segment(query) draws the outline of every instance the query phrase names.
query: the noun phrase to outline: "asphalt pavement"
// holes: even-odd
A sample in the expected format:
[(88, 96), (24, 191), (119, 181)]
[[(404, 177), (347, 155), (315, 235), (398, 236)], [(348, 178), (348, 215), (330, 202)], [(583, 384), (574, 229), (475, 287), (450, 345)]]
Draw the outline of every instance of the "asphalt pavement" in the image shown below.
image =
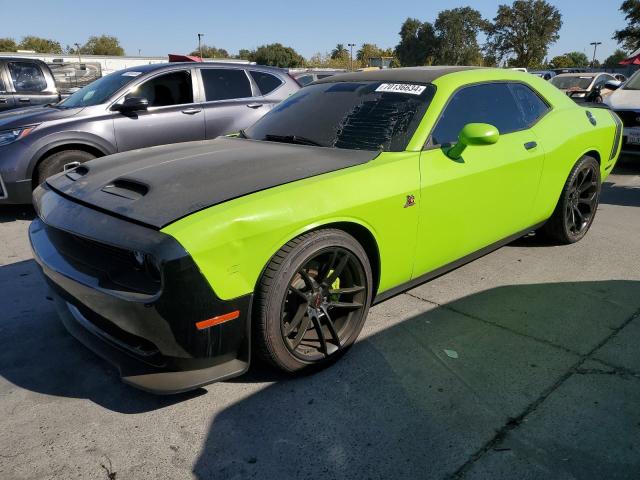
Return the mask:
[(26, 233), (33, 211), (25, 207), (0, 209), (0, 479), (289, 479), (640, 479), (640, 160), (621, 163), (604, 187), (601, 207), (586, 239), (572, 246), (550, 246), (535, 236), (526, 237), (455, 271), (373, 308), (360, 340), (342, 361), (322, 372), (294, 379), (254, 368), (247, 375), (178, 396), (155, 397), (122, 384), (113, 368), (75, 341), (62, 327), (30, 253)]

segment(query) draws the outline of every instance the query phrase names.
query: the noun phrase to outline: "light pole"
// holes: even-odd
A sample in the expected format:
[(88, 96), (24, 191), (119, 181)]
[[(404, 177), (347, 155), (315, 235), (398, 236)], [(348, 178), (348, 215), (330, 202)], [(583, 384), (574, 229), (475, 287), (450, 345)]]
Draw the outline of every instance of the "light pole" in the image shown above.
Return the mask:
[(81, 63), (81, 59), (80, 44), (78, 43), (74, 43), (74, 46), (76, 46), (79, 62), (80, 63)]
[(197, 34), (198, 38), (198, 45), (199, 55), (202, 61), (203, 58), (202, 53), (201, 42), (201, 38), (205, 35), (201, 33), (199, 33)]
[(350, 70), (353, 71), (353, 47), (356, 45), (352, 43), (348, 43), (348, 45), (350, 48)]
[(603, 43), (601, 42), (592, 42), (589, 44), (594, 46), (594, 50), (592, 64), (591, 63), (592, 69), (595, 65), (596, 55), (597, 47)]

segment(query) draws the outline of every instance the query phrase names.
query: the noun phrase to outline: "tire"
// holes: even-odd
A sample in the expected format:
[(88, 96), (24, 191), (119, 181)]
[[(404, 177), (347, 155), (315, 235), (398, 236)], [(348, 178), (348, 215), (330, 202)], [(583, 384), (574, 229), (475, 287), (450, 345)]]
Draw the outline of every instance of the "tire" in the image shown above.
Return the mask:
[(256, 289), (253, 336), (254, 350), (257, 357), (285, 372), (296, 372), (311, 368), (322, 368), (339, 358), (355, 341), (363, 327), (372, 298), (372, 272), (366, 252), (354, 238), (341, 230), (325, 229), (304, 234), (290, 241), (277, 252), (266, 267)]
[(601, 187), (600, 166), (595, 158), (588, 156), (584, 156), (576, 162), (566, 181), (556, 207), (551, 217), (541, 229), (541, 233), (551, 240), (560, 244), (571, 244), (579, 241), (586, 235), (594, 220), (598, 205)]
[(65, 150), (52, 154), (41, 161), (37, 168), (35, 178), (38, 186), (47, 178), (64, 170), (65, 165), (77, 163), (83, 163), (96, 158), (96, 156), (88, 152), (80, 150)]

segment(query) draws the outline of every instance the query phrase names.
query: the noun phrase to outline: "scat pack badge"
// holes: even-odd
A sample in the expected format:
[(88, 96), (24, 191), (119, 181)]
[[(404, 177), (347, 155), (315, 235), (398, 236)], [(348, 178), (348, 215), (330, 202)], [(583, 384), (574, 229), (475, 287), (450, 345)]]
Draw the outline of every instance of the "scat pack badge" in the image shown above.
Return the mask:
[(404, 208), (407, 208), (415, 205), (415, 196), (413, 195), (407, 195), (406, 197), (406, 201), (404, 205)]

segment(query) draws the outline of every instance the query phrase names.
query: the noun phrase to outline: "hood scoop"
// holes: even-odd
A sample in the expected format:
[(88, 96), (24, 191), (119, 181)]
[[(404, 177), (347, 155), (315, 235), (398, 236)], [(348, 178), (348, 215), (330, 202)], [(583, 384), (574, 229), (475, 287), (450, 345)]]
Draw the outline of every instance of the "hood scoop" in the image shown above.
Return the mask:
[(100, 190), (104, 192), (134, 201), (141, 198), (147, 194), (149, 190), (148, 186), (138, 182), (126, 179), (118, 179), (113, 182), (105, 186)]

